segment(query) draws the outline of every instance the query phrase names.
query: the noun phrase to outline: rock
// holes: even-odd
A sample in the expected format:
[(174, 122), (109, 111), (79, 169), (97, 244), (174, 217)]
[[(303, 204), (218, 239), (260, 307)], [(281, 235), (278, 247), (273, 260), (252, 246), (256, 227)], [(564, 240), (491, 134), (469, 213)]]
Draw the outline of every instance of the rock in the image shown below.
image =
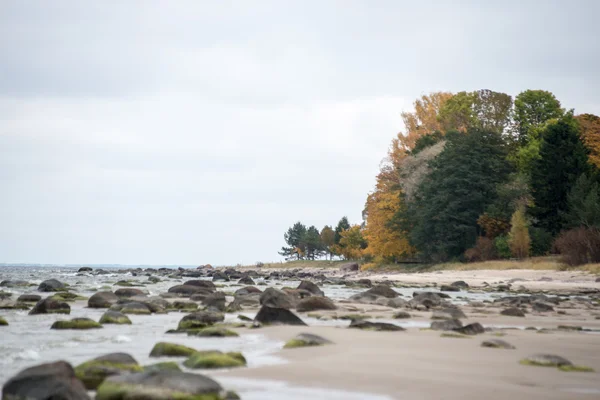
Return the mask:
[(191, 301), (176, 301), (172, 303), (172, 308), (176, 310), (189, 311), (193, 311), (197, 310), (198, 306), (199, 305)]
[(507, 342), (503, 340), (499, 339), (489, 339), (484, 341), (483, 341), (481, 345), (483, 347), (493, 348), (506, 349), (515, 349), (515, 347)]
[(457, 287), (463, 289), (468, 289), (469, 287), (469, 286), (466, 282), (461, 280), (462, 281), (456, 281), (450, 284), (450, 286)]
[(53, 292), (62, 290), (66, 289), (66, 286), (61, 282), (55, 279), (50, 279), (42, 282), (38, 287), (38, 291), (45, 292)]
[(344, 272), (349, 272), (358, 271), (359, 269), (359, 264), (354, 262), (350, 263), (346, 263), (340, 266), (340, 270)]
[(32, 294), (23, 294), (18, 297), (17, 302), (37, 302), (41, 300), (41, 296), (40, 295)]
[(395, 297), (397, 298), (390, 299), (388, 300), (386, 305), (389, 307), (394, 308), (403, 308), (408, 306), (408, 302), (405, 300), (399, 297)]
[(322, 297), (312, 296), (307, 298), (306, 298), (299, 301), (296, 306), (296, 310), (299, 312), (306, 312), (320, 310), (334, 310), (337, 308), (333, 302), (328, 297)]
[(32, 307), (31, 306), (25, 303), (21, 302), (16, 302), (8, 300), (4, 300), (4, 301), (0, 299), (0, 309), (5, 309), (24, 310), (28, 310)]
[(50, 329), (62, 330), (67, 329), (80, 330), (95, 329), (102, 328), (101, 324), (91, 319), (87, 318), (74, 318), (67, 321), (63, 320), (55, 321), (52, 325)]
[(553, 305), (552, 307), (551, 305), (541, 302), (533, 302), (532, 305), (532, 309), (537, 312), (549, 312), (554, 311)]
[(444, 312), (440, 310), (435, 310), (432, 312), (431, 319), (434, 320), (447, 320), (454, 319), (454, 318), (451, 314)]
[(354, 285), (370, 288), (372, 287), (372, 283), (370, 279), (362, 278), (363, 279), (359, 279), (353, 283), (356, 284)]
[(190, 296), (190, 300), (193, 301), (201, 301), (205, 299), (208, 296), (215, 292), (205, 288), (199, 288), (199, 290)]
[(595, 281), (596, 282), (600, 282), (600, 277), (597, 277)]
[(433, 330), (449, 331), (458, 329), (462, 327), (462, 323), (460, 320), (456, 319), (452, 319), (448, 320), (443, 320), (433, 321), (431, 324), (430, 328)]
[(433, 311), (431, 319), (456, 319), (467, 318), (463, 311), (456, 307), (446, 307), (439, 310)]
[(172, 343), (164, 342), (160, 342), (155, 344), (149, 355), (151, 357), (188, 357), (197, 352), (195, 349), (182, 345)]
[(150, 309), (146, 304), (138, 302), (130, 302), (125, 304), (124, 304), (120, 310), (121, 313), (126, 314), (146, 315), (150, 315), (152, 313)]
[(79, 268), (78, 272), (92, 272), (93, 270), (93, 268), (89, 267), (82, 267), (80, 268)]
[(33, 307), (29, 313), (29, 315), (46, 314), (56, 313), (57, 314), (70, 314), (70, 306), (65, 302), (60, 302), (51, 298), (47, 298), (41, 300)]
[(370, 289), (365, 292), (365, 293), (388, 298), (394, 298), (399, 296), (399, 294), (390, 287), (385, 285), (376, 285)]
[(67, 301), (83, 300), (87, 300), (87, 298), (78, 295), (78, 294), (70, 292), (62, 291), (58, 292), (57, 292), (50, 297), (53, 299), (59, 301)]
[(127, 316), (120, 312), (111, 310), (107, 310), (102, 316), (99, 320), (100, 324), (132, 324), (131, 320)]
[(168, 289), (168, 293), (176, 294), (181, 297), (189, 297), (198, 293), (209, 294), (207, 293), (212, 293), (212, 290), (202, 287), (190, 285), (176, 285)]
[(214, 324), (220, 322), (224, 321), (224, 314), (208, 311), (197, 311), (199, 312), (192, 313), (185, 316), (179, 322), (177, 330), (179, 331), (183, 331), (191, 329), (198, 329), (205, 328)]
[(111, 353), (83, 363), (75, 367), (75, 373), (78, 379), (80, 379), (88, 390), (95, 390), (107, 377), (124, 374), (128, 375), (135, 372), (142, 372), (143, 368), (139, 365), (135, 359), (126, 353)]
[(520, 361), (520, 363), (524, 365), (547, 366), (551, 367), (570, 366), (574, 364), (565, 358), (557, 355), (545, 354), (535, 354)]
[(455, 332), (458, 332), (467, 335), (473, 335), (480, 334), (485, 332), (485, 330), (481, 324), (477, 322), (475, 322), (459, 328), (454, 329)]
[(192, 330), (188, 332), (188, 336), (211, 337), (235, 337), (239, 336), (239, 334), (231, 330), (221, 327), (216, 327), (212, 326), (214, 327), (209, 327), (198, 330)]
[(226, 274), (223, 272), (219, 271), (215, 271), (212, 277), (212, 281), (229, 281), (230, 279), (230, 277)]
[(93, 294), (88, 300), (88, 307), (93, 308), (108, 308), (113, 305), (117, 303), (119, 299), (117, 295), (110, 291), (103, 291)]
[(43, 364), (28, 368), (20, 372), (5, 383), (2, 389), (2, 399), (11, 400), (9, 399), (46, 400), (54, 399), (61, 400), (90, 400), (83, 383), (76, 378), (75, 373), (71, 365), (63, 361), (58, 362)]
[(259, 294), (263, 292), (259, 289), (253, 286), (246, 286), (246, 287), (239, 289), (234, 292), (234, 297), (257, 293)]
[(373, 322), (362, 320), (352, 320), (348, 328), (353, 328), (357, 329), (379, 331), (404, 331), (405, 329), (397, 325), (392, 324), (388, 323), (377, 322)]
[(417, 293), (413, 293), (413, 299), (409, 300), (409, 305), (414, 308), (417, 305), (422, 305), (428, 308), (439, 306), (442, 304), (442, 300), (441, 293), (429, 292), (421, 292)]
[(443, 285), (440, 287), (440, 291), (445, 292), (458, 292), (460, 291), (460, 287), (449, 285)]
[(381, 305), (386, 305), (389, 303), (390, 299), (381, 296), (370, 294), (366, 292), (362, 292), (351, 296), (348, 300), (352, 302), (364, 304), (379, 304), (381, 301), (386, 303)]
[(404, 311), (402, 311), (395, 313), (393, 316), (394, 319), (406, 319), (411, 318), (411, 315), (408, 313)]
[(190, 399), (224, 400), (223, 388), (217, 382), (210, 378), (202, 375), (169, 370), (149, 371), (135, 374), (112, 376), (105, 380), (98, 388), (95, 400), (111, 400), (138, 399), (167, 400), (178, 399), (185, 400)]
[(0, 326), (7, 326), (9, 325), (5, 318), (4, 317), (0, 317)]
[(521, 317), (525, 317), (525, 316), (524, 312), (520, 309), (516, 307), (513, 307), (505, 309), (504, 310), (500, 312), (500, 314), (506, 316)]
[(238, 284), (243, 285), (255, 285), (255, 283), (253, 279), (249, 276), (245, 276), (240, 279), (239, 278)]
[(303, 280), (296, 289), (300, 289), (305, 290), (313, 294), (311, 295), (324, 297), (325, 295), (323, 291), (314, 283), (310, 281)]
[(211, 308), (217, 311), (224, 312), (226, 308), (225, 305), (226, 299), (226, 295), (222, 292), (215, 292), (205, 297), (202, 301), (202, 304), (206, 306), (207, 308)]
[(113, 286), (128, 287), (132, 287), (137, 285), (131, 284), (133, 283), (126, 281), (122, 280), (113, 284)]
[(212, 281), (206, 280), (189, 280), (183, 283), (184, 286), (193, 286), (213, 291), (217, 290), (215, 285)]
[(249, 322), (253, 321), (252, 320), (252, 319), (244, 315), (241, 315), (241, 314), (237, 316), (238, 319), (242, 321)]
[(234, 352), (224, 353), (217, 351), (203, 351), (201, 352), (197, 352), (189, 357), (183, 364), (187, 367), (193, 369), (209, 369), (228, 368), (241, 367), (246, 365), (246, 360), (241, 353)]
[(158, 371), (178, 371), (182, 372), (177, 362), (172, 361), (168, 361), (166, 362), (161, 362), (149, 365), (144, 366), (143, 368), (143, 372)]
[(245, 308), (255, 308), (260, 307), (260, 293), (252, 293), (252, 294), (241, 296), (243, 295), (239, 295), (234, 298), (234, 301), (231, 302), (227, 308), (227, 312), (234, 312), (241, 311)]
[(301, 333), (293, 339), (287, 342), (284, 346), (284, 348), (292, 348), (314, 346), (319, 346), (327, 344), (331, 344), (332, 342), (320, 336), (314, 334), (306, 333)]
[(294, 314), (288, 309), (282, 308), (271, 307), (263, 305), (255, 317), (254, 321), (263, 324), (269, 324), (300, 325), (306, 325), (301, 319)]
[(0, 283), (0, 287), (10, 287), (8, 288), (17, 287), (22, 287), (29, 286), (29, 282), (21, 280), (17, 280), (13, 281), (9, 280), (5, 280), (1, 282)]
[(133, 288), (120, 288), (115, 291), (114, 294), (119, 297), (128, 297), (141, 296), (145, 296), (145, 294), (142, 290)]
[(290, 309), (294, 307), (293, 301), (291, 297), (286, 293), (280, 290), (273, 288), (267, 288), (260, 296), (259, 300), (261, 305), (269, 307), (274, 308)]

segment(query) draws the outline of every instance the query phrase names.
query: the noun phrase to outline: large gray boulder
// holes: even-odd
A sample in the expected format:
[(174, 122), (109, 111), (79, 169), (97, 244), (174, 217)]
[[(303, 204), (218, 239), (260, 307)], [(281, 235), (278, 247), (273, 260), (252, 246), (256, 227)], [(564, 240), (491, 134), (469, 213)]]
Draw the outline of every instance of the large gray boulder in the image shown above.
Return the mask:
[(294, 307), (294, 303), (291, 297), (286, 293), (280, 290), (273, 288), (267, 288), (260, 296), (260, 304), (268, 307), (277, 308), (290, 309)]
[(352, 263), (346, 263), (340, 266), (340, 270), (344, 272), (348, 272), (357, 271), (359, 270), (359, 264), (355, 262), (350, 262)]
[(331, 299), (323, 296), (313, 296), (306, 298), (299, 301), (296, 306), (296, 310), (299, 312), (306, 312), (320, 310), (334, 310), (337, 308)]
[(110, 291), (101, 291), (103, 292), (98, 292), (91, 296), (88, 300), (88, 307), (93, 308), (108, 308), (114, 304), (118, 303), (119, 298), (116, 294)]
[(45, 314), (53, 314), (51, 313), (60, 314), (70, 314), (70, 307), (68, 303), (59, 301), (49, 297), (39, 301), (34, 307), (30, 310), (29, 315)]
[(307, 325), (299, 317), (294, 314), (288, 309), (280, 308), (276, 308), (263, 305), (257, 314), (254, 321), (258, 322), (262, 324), (285, 325)]
[(365, 292), (365, 293), (388, 298), (394, 298), (399, 296), (399, 293), (395, 291), (390, 287), (385, 285), (376, 285)]
[(50, 279), (42, 282), (38, 287), (38, 291), (45, 292), (53, 292), (63, 290), (66, 288), (65, 284), (55, 279)]
[(307, 291), (311, 293), (315, 296), (325, 296), (324, 292), (314, 283), (310, 281), (304, 280), (298, 285), (297, 289), (302, 289)]

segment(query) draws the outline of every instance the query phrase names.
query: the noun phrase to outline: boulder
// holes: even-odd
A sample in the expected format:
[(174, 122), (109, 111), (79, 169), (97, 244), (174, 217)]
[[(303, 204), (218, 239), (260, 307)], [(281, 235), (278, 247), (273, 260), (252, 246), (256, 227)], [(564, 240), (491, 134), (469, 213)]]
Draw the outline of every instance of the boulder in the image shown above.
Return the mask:
[(115, 291), (114, 294), (119, 297), (128, 297), (141, 296), (145, 296), (145, 294), (142, 290), (133, 288), (120, 288)]
[(49, 314), (53, 313), (60, 314), (70, 314), (70, 306), (65, 302), (61, 302), (50, 298), (39, 300), (29, 313), (29, 315), (44, 314)]
[(483, 347), (491, 348), (508, 349), (515, 349), (515, 347), (507, 342), (503, 340), (499, 339), (489, 339), (484, 341), (483, 341), (481, 345)]
[(387, 302), (387, 306), (393, 308), (403, 308), (408, 306), (408, 302), (405, 300), (399, 297), (394, 298), (390, 299)]
[(207, 327), (212, 325), (218, 322), (224, 321), (224, 314), (208, 311), (197, 311), (199, 312), (192, 313), (185, 316), (179, 322), (177, 330), (182, 331), (193, 329), (198, 329)]
[(372, 283), (370, 279), (363, 278), (361, 279), (356, 280), (358, 281), (354, 281), (354, 285), (368, 288), (372, 287)]
[(40, 295), (32, 294), (23, 294), (18, 297), (17, 302), (37, 302), (41, 300), (41, 296)]
[(176, 310), (185, 311), (194, 311), (198, 309), (198, 305), (194, 302), (190, 301), (174, 301), (171, 307)]
[(253, 279), (249, 276), (245, 276), (240, 279), (239, 278), (238, 284), (243, 285), (254, 285), (255, 283)]
[(437, 320), (432, 322), (430, 328), (433, 330), (449, 331), (454, 330), (461, 328), (462, 328), (462, 324), (460, 320), (456, 319), (452, 319), (448, 320)]
[(281, 308), (271, 307), (263, 305), (255, 317), (254, 321), (263, 324), (273, 324), (296, 325), (307, 325), (302, 320), (286, 308)]
[(245, 308), (256, 308), (260, 307), (260, 293), (254, 293), (246, 295), (240, 295), (236, 296), (232, 302), (227, 306), (227, 312), (234, 312), (241, 311)]
[(212, 281), (206, 280), (189, 280), (183, 283), (184, 286), (193, 286), (213, 291), (217, 290), (215, 285)]
[(118, 303), (119, 298), (116, 294), (110, 291), (101, 291), (103, 292), (98, 292), (91, 296), (88, 300), (88, 308), (108, 308), (114, 304)]
[(299, 301), (296, 306), (296, 310), (299, 312), (306, 312), (320, 310), (334, 310), (337, 308), (334, 303), (328, 297), (315, 296), (310, 297), (306, 298)]
[(66, 289), (66, 288), (65, 284), (55, 279), (50, 279), (42, 282), (38, 287), (38, 291), (45, 292), (53, 292), (62, 290)]
[(261, 305), (273, 308), (292, 309), (294, 305), (292, 298), (286, 293), (280, 290), (273, 288), (268, 288), (260, 295), (259, 300)]
[(0, 317), (0, 326), (7, 326), (9, 325), (5, 318), (4, 317)]
[(554, 311), (554, 309), (552, 305), (546, 303), (540, 302), (533, 302), (532, 305), (532, 309), (537, 312), (549, 312)]
[(234, 292), (234, 296), (245, 295), (251, 294), (253, 293), (257, 293), (259, 294), (263, 292), (259, 289), (253, 286), (245, 286), (247, 287), (241, 288), (239, 289)]
[(431, 292), (422, 292), (418, 293), (413, 293), (413, 299), (409, 300), (409, 305), (414, 308), (418, 305), (421, 305), (428, 308), (439, 306), (442, 304), (442, 298), (439, 293)]
[(85, 387), (81, 381), (76, 378), (74, 370), (72, 366), (66, 362), (62, 361), (58, 362), (43, 364), (28, 368), (20, 372), (5, 383), (2, 389), (2, 399), (8, 399), (46, 400), (50, 399), (71, 400), (90, 400)]
[(131, 320), (124, 314), (120, 312), (111, 310), (107, 310), (101, 317), (99, 321), (100, 324), (132, 324)]
[(306, 290), (315, 296), (325, 296), (324, 292), (314, 283), (310, 281), (303, 280), (299, 285), (297, 288), (298, 289)]
[(462, 281), (456, 281), (451, 283), (450, 286), (457, 287), (463, 289), (468, 289), (469, 287), (469, 286), (466, 282), (461, 280)]
[(485, 330), (481, 324), (476, 322), (475, 322), (459, 328), (454, 329), (454, 331), (467, 335), (472, 335), (481, 334), (485, 332)]
[(365, 293), (388, 298), (394, 298), (399, 296), (399, 294), (390, 287), (385, 285), (376, 285), (370, 289), (365, 292)]
[(391, 300), (385, 297), (372, 294), (366, 292), (358, 293), (352, 296), (348, 300), (352, 302), (364, 304), (372, 304), (387, 305), (389, 302)]
[(406, 319), (411, 318), (411, 315), (408, 313), (404, 311), (402, 311), (395, 313), (393, 316), (394, 319)]
[(567, 366), (571, 366), (574, 364), (567, 359), (561, 356), (549, 354), (534, 354), (520, 361), (520, 363), (526, 365), (546, 366), (553, 367)]
[(87, 318), (74, 318), (67, 321), (63, 320), (55, 321), (52, 325), (50, 329), (63, 330), (68, 329), (79, 330), (83, 330), (103, 328), (101, 324), (91, 319)]
[(221, 327), (211, 326), (213, 327), (209, 327), (197, 330), (193, 330), (188, 332), (188, 336), (211, 337), (236, 337), (240, 335), (234, 331)]
[(222, 292), (214, 292), (204, 298), (201, 302), (205, 306), (210, 309), (213, 309), (217, 311), (224, 312), (226, 308), (225, 306), (226, 300), (226, 295)]
[(93, 270), (93, 268), (89, 267), (82, 267), (78, 269), (78, 272), (92, 272)]
[(155, 344), (149, 355), (151, 357), (188, 357), (197, 352), (197, 350), (183, 345), (171, 343), (164, 342), (160, 342)]
[(349, 272), (358, 271), (359, 269), (359, 264), (354, 262), (350, 263), (346, 263), (340, 266), (340, 270), (344, 272)]
[[(217, 351), (201, 351), (193, 354), (182, 364), (191, 369), (210, 369), (227, 368), (242, 367), (246, 365), (246, 360), (241, 353), (236, 352), (224, 353)], [(220, 399), (218, 397), (214, 399)]]
[(362, 320), (352, 320), (348, 328), (353, 328), (357, 329), (379, 331), (405, 331), (405, 329), (397, 325), (392, 324), (388, 323), (377, 322), (373, 322)]
[(230, 279), (228, 275), (223, 272), (219, 271), (215, 271), (212, 276), (212, 281), (229, 281)]
[(516, 307), (512, 307), (510, 308), (504, 309), (504, 310), (500, 312), (500, 314), (506, 316), (521, 317), (525, 317), (525, 313), (520, 309)]
[(440, 287), (440, 291), (445, 292), (458, 292), (460, 291), (460, 287), (456, 286), (448, 285), (443, 285)]
[(168, 289), (168, 293), (172, 293), (177, 295), (181, 297), (189, 297), (197, 293), (210, 293), (213, 291), (207, 288), (198, 286), (190, 285), (176, 285)]
[(127, 375), (137, 372), (142, 372), (143, 368), (139, 365), (135, 359), (126, 353), (111, 353), (83, 363), (75, 367), (75, 373), (78, 379), (80, 379), (88, 390), (94, 390), (108, 377), (122, 374)]
[(22, 287), (29, 286), (29, 282), (22, 280), (13, 280), (15, 281), (9, 280), (5, 280), (1, 282), (0, 283), (0, 287), (7, 287), (11, 288), (14, 287)]
[(319, 346), (332, 343), (331, 341), (322, 337), (321, 336), (309, 333), (300, 333), (293, 339), (287, 342), (284, 346), (284, 348), (293, 348), (313, 346)]

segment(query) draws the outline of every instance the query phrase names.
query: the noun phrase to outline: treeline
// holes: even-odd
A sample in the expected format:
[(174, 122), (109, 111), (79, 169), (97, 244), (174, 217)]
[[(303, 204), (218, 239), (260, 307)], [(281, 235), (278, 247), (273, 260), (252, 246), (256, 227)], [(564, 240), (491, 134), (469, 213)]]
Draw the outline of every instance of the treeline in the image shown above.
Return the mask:
[(346, 216), (340, 219), (335, 229), (328, 225), (324, 226), (320, 231), (314, 226), (306, 227), (303, 223), (297, 222), (291, 227), (287, 231), (284, 235), (284, 239), (287, 245), (282, 248), (279, 254), (283, 256), (288, 260), (299, 260), (303, 259), (314, 260), (321, 257), (327, 257), (331, 260), (335, 255), (347, 259), (356, 259), (361, 257), (363, 252), (366, 247), (366, 242), (363, 237), (359, 226), (351, 226)]
[(475, 261), (502, 258), (523, 258), (554, 253), (562, 253), (567, 262), (573, 265), (600, 261), (600, 118), (590, 114), (577, 115), (574, 110), (566, 110), (552, 93), (541, 90), (526, 90), (513, 99), (510, 95), (489, 90), (456, 93), (438, 92), (423, 96), (414, 102), (414, 111), (401, 113), (406, 130), (394, 138), (377, 178), (375, 188), (367, 197), (362, 224), (346, 228), (362, 240), (362, 244), (345, 254), (336, 249), (342, 257), (384, 263), (416, 258), (426, 261), (441, 262), (452, 260)]

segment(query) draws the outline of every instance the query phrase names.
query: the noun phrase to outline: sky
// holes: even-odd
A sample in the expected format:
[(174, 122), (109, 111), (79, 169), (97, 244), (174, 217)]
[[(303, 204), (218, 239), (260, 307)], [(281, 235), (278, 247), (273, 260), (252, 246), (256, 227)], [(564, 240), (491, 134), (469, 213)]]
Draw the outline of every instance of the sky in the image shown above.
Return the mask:
[(490, 89), (515, 95), (526, 89), (551, 90), (568, 110), (600, 114), (600, 23), (600, 2), (590, 1), (334, 1), (152, 1), (41, 1), (3, 0), (0, 4), (0, 263), (84, 263), (230, 265), (279, 260), (284, 232), (298, 219), (307, 225), (335, 225), (343, 215), (353, 223), (361, 223), (361, 211), (392, 138), (403, 129), (400, 112), (410, 111), (413, 100), (428, 92)]

